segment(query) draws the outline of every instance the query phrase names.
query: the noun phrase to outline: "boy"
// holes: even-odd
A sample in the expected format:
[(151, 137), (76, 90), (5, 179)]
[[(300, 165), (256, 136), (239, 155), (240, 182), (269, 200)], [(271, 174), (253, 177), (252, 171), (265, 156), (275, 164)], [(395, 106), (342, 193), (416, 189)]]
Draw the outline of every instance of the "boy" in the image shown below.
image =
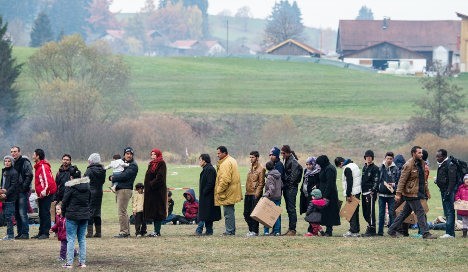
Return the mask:
[(168, 215), (166, 219), (162, 221), (162, 223), (163, 225), (173, 221), (172, 220), (176, 217), (174, 216), (176, 215), (172, 214), (174, 205), (174, 201), (172, 198), (172, 192), (168, 190), (167, 192), (168, 210)]
[(176, 215), (174, 219), (172, 220), (173, 224), (193, 224), (196, 222), (198, 214), (199, 205), (198, 201), (195, 196), (195, 193), (193, 189), (188, 189), (183, 195), (186, 200), (183, 204), (182, 212), (183, 216)]
[(144, 186), (142, 183), (138, 183), (135, 187), (136, 192), (133, 195), (132, 200), (133, 214), (135, 217), (135, 229), (136, 233), (135, 234), (137, 238), (144, 236), (146, 233), (146, 222), (143, 215), (144, 193)]
[[(265, 185), (265, 192), (263, 196), (274, 202), (278, 206), (280, 206), (281, 200), (282, 186), (281, 173), (275, 169), (275, 164), (272, 160), (266, 163), (266, 169), (269, 171), (267, 175), (267, 179)], [(269, 228), (264, 227), (264, 235), (279, 236), (281, 235), (281, 216), (279, 216), (273, 227), (272, 233), (269, 233)]]

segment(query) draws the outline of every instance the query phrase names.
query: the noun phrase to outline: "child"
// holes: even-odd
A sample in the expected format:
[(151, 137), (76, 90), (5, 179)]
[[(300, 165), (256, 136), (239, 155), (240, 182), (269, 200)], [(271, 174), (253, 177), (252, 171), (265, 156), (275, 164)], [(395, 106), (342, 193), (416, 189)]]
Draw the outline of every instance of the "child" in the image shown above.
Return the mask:
[[(113, 157), (113, 161), (107, 166), (105, 167), (106, 171), (107, 169), (112, 168), (113, 172), (112, 176), (113, 175), (119, 175), (123, 172), (124, 168), (129, 166), (129, 164), (124, 162), (119, 154), (115, 154)], [(118, 185), (117, 182), (112, 182), (112, 186), (108, 188), (113, 192), (114, 193), (115, 193), (117, 185)]]
[(144, 194), (144, 186), (142, 183), (138, 183), (135, 187), (136, 192), (133, 195), (132, 200), (133, 214), (135, 217), (135, 228), (136, 234), (135, 234), (137, 238), (144, 236), (146, 233), (147, 226), (146, 225), (146, 221), (144, 218), (143, 214)]
[(322, 228), (320, 225), (321, 219), (321, 210), (327, 205), (327, 201), (326, 200), (322, 198), (322, 194), (320, 190), (318, 189), (314, 189), (311, 193), (312, 199), (310, 203), (309, 204), (306, 214), (305, 220), (310, 223), (311, 231), (312, 232), (308, 232), (303, 236), (320, 236), (320, 235)]
[(168, 210), (168, 215), (166, 219), (162, 221), (162, 224), (166, 224), (173, 221), (172, 220), (176, 217), (174, 216), (176, 215), (172, 214), (174, 205), (174, 200), (172, 198), (172, 192), (168, 190), (167, 192)]
[[(67, 248), (66, 229), (66, 220), (64, 216), (62, 214), (62, 210), (61, 205), (59, 202), (55, 207), (56, 213), (55, 220), (55, 224), (51, 227), (50, 232), (51, 233), (56, 233), (58, 239), (61, 243), (59, 261), (65, 261), (66, 259)], [(76, 249), (75, 251), (75, 256), (76, 254)]]
[(183, 204), (182, 212), (183, 216), (177, 215), (175, 216), (173, 220), (172, 219), (173, 224), (193, 224), (196, 222), (198, 214), (199, 204), (198, 200), (196, 199), (194, 190), (192, 189), (188, 189), (183, 195), (186, 200)]
[(32, 209), (32, 213), (38, 213), (38, 209), (37, 198), (38, 200), (37, 194), (36, 194), (34, 189), (31, 189), (31, 193), (29, 197), (29, 201), (31, 209)]
[[(464, 201), (468, 201), (468, 175), (467, 173), (464, 177), (464, 184), (460, 185), (455, 196), (455, 201), (464, 200)], [(463, 238), (467, 238), (468, 226), (468, 210), (458, 210), (456, 213), (462, 217), (463, 226), (462, 228)]]
[[(273, 168), (275, 165), (273, 161), (266, 162), (266, 170), (270, 172), (267, 173), (267, 179), (265, 185), (265, 192), (263, 196), (274, 202), (279, 207), (281, 203), (282, 189), (282, 184), (281, 175), (279, 171)], [(269, 233), (269, 228), (264, 226), (264, 235), (279, 236), (281, 235), (281, 216), (279, 216), (273, 227), (272, 233)]]

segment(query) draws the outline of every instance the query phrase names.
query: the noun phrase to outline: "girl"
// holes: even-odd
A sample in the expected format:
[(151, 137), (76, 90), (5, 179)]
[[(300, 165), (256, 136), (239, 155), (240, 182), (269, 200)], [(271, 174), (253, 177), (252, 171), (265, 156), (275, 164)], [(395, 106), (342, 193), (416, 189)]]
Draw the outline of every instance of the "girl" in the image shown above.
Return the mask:
[(58, 239), (61, 243), (59, 260), (61, 261), (65, 261), (66, 259), (67, 248), (66, 227), (66, 220), (64, 216), (62, 214), (62, 210), (61, 203), (57, 203), (55, 208), (56, 212), (55, 220), (55, 224), (51, 227), (50, 232), (51, 233), (56, 233)]
[[(468, 201), (468, 175), (467, 173), (464, 177), (464, 184), (460, 185), (455, 196), (455, 201), (464, 200), (464, 201)], [(463, 235), (463, 239), (467, 237), (468, 227), (468, 210), (458, 210), (456, 213), (462, 217), (463, 226), (462, 231)]]

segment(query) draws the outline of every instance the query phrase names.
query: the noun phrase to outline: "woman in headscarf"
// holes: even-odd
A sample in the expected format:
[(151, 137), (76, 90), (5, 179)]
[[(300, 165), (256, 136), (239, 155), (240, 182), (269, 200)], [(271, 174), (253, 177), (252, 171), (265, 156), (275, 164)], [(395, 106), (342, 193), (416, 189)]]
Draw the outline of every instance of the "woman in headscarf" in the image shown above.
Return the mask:
[[(90, 183), (89, 183), (91, 196), (89, 210), (90, 208), (90, 218), (88, 222), (86, 238), (96, 237), (98, 238), (102, 237), (101, 228), (102, 224), (101, 215), (101, 211), (103, 192), (103, 186), (105, 182), (106, 178), (106, 171), (101, 163), (101, 158), (98, 153), (94, 153), (89, 156), (88, 161), (89, 164), (85, 173), (83, 177), (87, 177), (90, 179)], [(96, 231), (93, 237), (93, 223)]]
[(316, 157), (309, 157), (306, 161), (306, 168), (304, 169), (303, 182), (300, 188), (300, 215), (306, 212), (309, 204), (311, 200), (311, 193), (313, 189), (318, 188), (319, 182), (319, 174), (321, 170), (320, 166), (316, 162)]
[(154, 224), (154, 232), (148, 235), (150, 237), (154, 237), (161, 236), (161, 223), (167, 216), (167, 192), (166, 179), (167, 167), (160, 150), (155, 148), (151, 152), (151, 160), (145, 175), (144, 186), (144, 206), (143, 208), (144, 218), (153, 220)]

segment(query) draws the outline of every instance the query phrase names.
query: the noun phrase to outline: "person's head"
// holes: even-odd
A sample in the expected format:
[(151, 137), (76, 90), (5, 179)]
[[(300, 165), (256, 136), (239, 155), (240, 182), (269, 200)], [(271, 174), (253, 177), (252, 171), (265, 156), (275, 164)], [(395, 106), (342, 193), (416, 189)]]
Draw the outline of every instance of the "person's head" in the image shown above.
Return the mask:
[(419, 146), (413, 146), (411, 150), (411, 154), (413, 159), (417, 160), (421, 160), (422, 158), (422, 148)]
[(389, 166), (393, 163), (394, 157), (394, 153), (389, 151), (389, 152), (386, 153), (385, 158), (385, 163), (388, 167)]
[(274, 169), (274, 165), (275, 165), (273, 161), (268, 161), (265, 166), (266, 168), (266, 170), (270, 171)]
[(153, 160), (157, 158), (162, 156), (162, 152), (159, 149), (155, 148), (153, 150), (152, 148), (151, 155), (151, 159)]
[(292, 152), (290, 146), (288, 145), (283, 145), (281, 149), (281, 154), (283, 158), (284, 159), (288, 159), (291, 155)]
[(14, 166), (14, 158), (11, 156), (8, 155), (4, 157), (4, 160), (3, 158), (5, 168), (9, 168)]
[(144, 185), (142, 183), (138, 183), (135, 185), (135, 189), (138, 193), (142, 194), (144, 189)]
[(45, 155), (44, 150), (40, 149), (36, 149), (34, 152), (32, 157), (34, 162), (36, 163), (40, 161), (45, 159)]
[(257, 151), (254, 151), (250, 152), (250, 157), (249, 155), (250, 161), (252, 165), (258, 162), (259, 156), (259, 152)]
[(277, 147), (273, 147), (270, 151), (269, 156), (271, 161), (277, 161), (279, 159), (280, 153), (280, 149)]
[(12, 146), (10, 150), (10, 153), (12, 157), (16, 160), (21, 156), (21, 154), (20, 147), (16, 146)]
[(133, 148), (129, 147), (126, 147), (124, 150), (124, 160), (128, 162), (128, 161), (132, 161), (133, 160), (134, 152)]
[(313, 170), (314, 166), (315, 168), (316, 162), (316, 157), (308, 157), (306, 161), (306, 168), (309, 170)]
[(447, 157), (448, 155), (447, 150), (443, 149), (439, 149), (437, 152), (436, 157), (436, 159), (438, 163), (442, 163)]
[(62, 215), (62, 208), (60, 203), (57, 203), (55, 207), (56, 214), (58, 215)]
[(65, 167), (65, 169), (69, 167), (71, 164), (71, 155), (67, 154), (64, 154), (62, 157), (62, 165), (64, 169)]
[(210, 164), (211, 163), (211, 159), (209, 155), (204, 153), (205, 154), (201, 154), (199, 158), (199, 164), (202, 168), (203, 167), (207, 164)]
[(368, 163), (368, 165), (373, 163), (374, 159), (374, 152), (371, 150), (367, 150), (364, 155), (364, 159), (366, 163), (367, 165)]
[(322, 198), (322, 194), (320, 190), (318, 189), (313, 189), (311, 193), (312, 199), (320, 199)]
[(172, 193), (169, 189), (167, 192), (168, 201), (169, 200), (173, 199), (172, 198)]
[(92, 153), (88, 158), (88, 163), (91, 164), (100, 164), (101, 162), (101, 158), (99, 153)]
[(319, 166), (323, 169), (325, 169), (330, 163), (329, 159), (327, 155), (320, 155), (321, 156), (317, 157), (317, 160), (316, 161)]
[(464, 182), (465, 186), (468, 186), (468, 174), (465, 174), (464, 178)]
[(423, 149), (422, 152), (422, 160), (427, 161), (428, 159), (428, 154), (427, 150)]
[(120, 154), (114, 154), (113, 156), (113, 160), (118, 160), (122, 158)]
[(217, 149), (217, 156), (219, 160), (221, 160), (225, 158), (228, 154), (228, 151), (226, 147), (224, 146), (219, 146)]
[(336, 167), (341, 167), (339, 168), (343, 167), (343, 166), (345, 159), (342, 157), (336, 157), (334, 161), (334, 163)]
[(191, 201), (192, 199), (192, 195), (189, 193), (185, 193), (183, 194), (184, 198), (188, 201)]

